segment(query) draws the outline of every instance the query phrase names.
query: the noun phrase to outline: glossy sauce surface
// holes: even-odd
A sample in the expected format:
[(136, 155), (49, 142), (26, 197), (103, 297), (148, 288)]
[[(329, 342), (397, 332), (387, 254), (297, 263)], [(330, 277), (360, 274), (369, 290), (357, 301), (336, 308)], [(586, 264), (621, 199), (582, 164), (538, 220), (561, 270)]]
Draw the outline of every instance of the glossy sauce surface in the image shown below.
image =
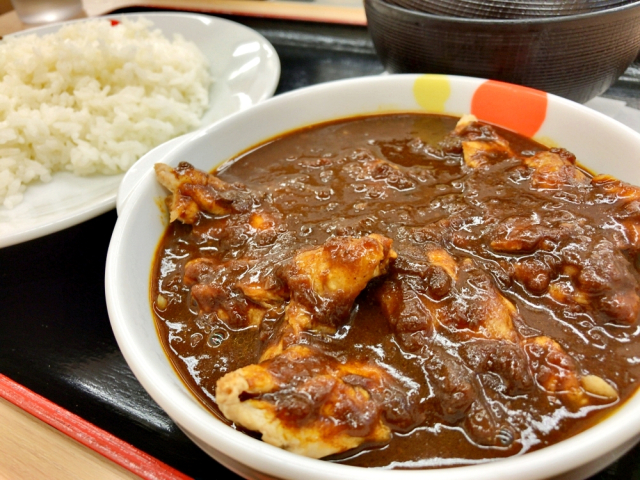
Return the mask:
[[(456, 126), (456, 118), (410, 114), (355, 118), (296, 131), (258, 147), (224, 165), (216, 175), (227, 183), (241, 182), (248, 191), (260, 192), (261, 201), (277, 212), (273, 226), (258, 229), (225, 216), (203, 214), (193, 226), (172, 222), (159, 248), (153, 274), (152, 297), (160, 335), (174, 367), (202, 402), (223, 419), (215, 404), (216, 380), (238, 368), (258, 363), (264, 349), (277, 333), (285, 307), (270, 308), (258, 326), (242, 323), (244, 303), (234, 285), (247, 276), (280, 279), (280, 270), (300, 251), (325, 244), (329, 238), (379, 234), (391, 239), (398, 256), (387, 274), (372, 280), (357, 298), (347, 319), (331, 334), (304, 331), (298, 343), (313, 346), (338, 362), (357, 361), (374, 363), (394, 375), (409, 406), (384, 413), (387, 422), (395, 426), (392, 439), (384, 444), (365, 444), (328, 460), (362, 466), (419, 468), (473, 463), (534, 450), (586, 429), (635, 391), (640, 365), (635, 297), (638, 292), (637, 249), (620, 224), (638, 213), (600, 186), (548, 190), (532, 189), (532, 174), (521, 161), (545, 150), (540, 144), (499, 129), (519, 158), (505, 158), (479, 170), (464, 164), (460, 144), (447, 136)], [(184, 279), (186, 263), (205, 256), (230, 267), (216, 274), (215, 282), (228, 292), (230, 316), (203, 312)], [(595, 376), (616, 387), (617, 400), (591, 395), (579, 407), (564, 400), (563, 394), (542, 387), (556, 367)], [(505, 297), (517, 310), (513, 323), (515, 341), (493, 338), (474, 326), (491, 307), (481, 301)], [(453, 283), (428, 258), (427, 252), (442, 249), (455, 260), (459, 274)], [(533, 340), (545, 337), (555, 340), (569, 356), (549, 354), (550, 344)], [(425, 310), (433, 307), (438, 321), (424, 322)], [(281, 411), (291, 411), (296, 405), (283, 406)], [(614, 292), (631, 292), (616, 298)]]

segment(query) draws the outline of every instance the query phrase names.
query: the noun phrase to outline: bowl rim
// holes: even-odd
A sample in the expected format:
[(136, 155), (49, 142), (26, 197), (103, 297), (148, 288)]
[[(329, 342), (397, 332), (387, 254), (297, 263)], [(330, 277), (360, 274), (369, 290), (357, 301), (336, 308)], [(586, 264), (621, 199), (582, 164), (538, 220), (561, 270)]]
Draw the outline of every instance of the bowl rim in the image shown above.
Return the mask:
[(397, 5), (389, 3), (385, 0), (364, 0), (365, 10), (369, 3), (376, 3), (384, 5), (392, 10), (396, 10), (401, 13), (416, 17), (421, 17), (425, 20), (436, 21), (444, 23), (480, 26), (515, 26), (519, 25), (532, 26), (538, 26), (556, 24), (577, 22), (594, 18), (610, 16), (640, 7), (640, 0), (610, 8), (596, 11), (569, 15), (554, 16), (527, 18), (505, 19), (472, 18), (441, 15), (410, 9)]
[[(605, 456), (614, 450), (640, 438), (640, 415), (624, 415), (640, 409), (640, 389), (619, 406), (605, 419), (584, 431), (560, 442), (536, 451), (484, 463), (446, 468), (406, 470), (390, 470), (383, 468), (364, 468), (313, 459), (294, 454), (251, 437), (228, 426), (206, 410), (191, 393), (191, 402), (180, 401), (167, 377), (156, 369), (144, 352), (137, 351), (124, 310), (126, 306), (117, 297), (121, 250), (127, 245), (122, 239), (127, 230), (133, 228), (133, 219), (141, 199), (148, 195), (148, 186), (152, 183), (143, 179), (135, 189), (116, 222), (108, 252), (105, 275), (105, 291), (110, 320), (119, 346), (132, 371), (150, 395), (177, 424), (213, 448), (253, 469), (282, 478), (298, 479), (304, 475), (308, 480), (335, 478), (386, 480), (390, 477), (408, 480), (448, 480), (453, 477), (464, 480), (503, 478), (534, 479), (562, 474), (589, 464), (592, 460)], [(283, 103), (303, 100), (307, 92), (328, 91), (346, 85), (370, 82), (393, 83), (396, 78), (417, 79), (421, 74), (395, 74), (386, 76), (362, 77), (333, 81), (306, 87), (279, 95), (246, 110), (239, 112), (203, 129), (191, 139), (189, 143), (214, 135), (226, 124), (252, 117), (256, 111), (277, 108)], [(633, 135), (640, 146), (640, 134), (612, 119), (575, 102), (548, 93), (549, 102), (558, 103), (587, 114), (597, 121), (603, 121)], [(453, 75), (446, 75), (454, 82), (485, 80)], [(171, 152), (168, 156), (178, 156), (185, 144)], [(146, 176), (148, 181), (154, 174), (149, 171)], [(154, 248), (159, 240), (153, 239)], [(152, 315), (150, 304), (147, 311)], [(244, 144), (238, 151), (248, 147)]]

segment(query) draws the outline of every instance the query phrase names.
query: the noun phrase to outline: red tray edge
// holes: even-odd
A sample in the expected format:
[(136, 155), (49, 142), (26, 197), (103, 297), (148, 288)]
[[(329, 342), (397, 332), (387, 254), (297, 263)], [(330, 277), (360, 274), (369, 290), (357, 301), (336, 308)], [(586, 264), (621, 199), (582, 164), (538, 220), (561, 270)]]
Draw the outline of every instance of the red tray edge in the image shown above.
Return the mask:
[(153, 480), (168, 480), (172, 479), (187, 480), (192, 479), (148, 454), (125, 442), (14, 381), (4, 375), (0, 374), (0, 397), (6, 400), (66, 435), (144, 479)]

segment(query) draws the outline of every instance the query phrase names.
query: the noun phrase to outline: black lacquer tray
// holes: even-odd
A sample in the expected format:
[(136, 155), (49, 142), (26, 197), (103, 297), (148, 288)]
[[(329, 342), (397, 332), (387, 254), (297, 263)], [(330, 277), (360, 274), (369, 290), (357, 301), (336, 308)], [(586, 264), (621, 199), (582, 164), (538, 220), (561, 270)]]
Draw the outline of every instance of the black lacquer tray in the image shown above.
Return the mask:
[[(118, 348), (109, 323), (104, 294), (104, 268), (110, 237), (117, 218), (115, 210), (72, 228), (41, 238), (0, 250), (0, 372), (44, 397), (189, 476), (196, 478), (232, 478), (232, 474), (196, 447), (146, 393), (130, 371)], [(375, 53), (366, 27), (247, 17), (227, 16), (231, 20), (247, 25), (264, 35), (276, 48), (282, 62), (282, 75), (276, 94), (323, 82), (345, 78), (381, 74), (383, 68)], [(640, 69), (633, 66), (604, 96), (625, 100), (631, 107), (640, 108)], [(640, 478), (640, 445), (594, 478), (599, 480)]]

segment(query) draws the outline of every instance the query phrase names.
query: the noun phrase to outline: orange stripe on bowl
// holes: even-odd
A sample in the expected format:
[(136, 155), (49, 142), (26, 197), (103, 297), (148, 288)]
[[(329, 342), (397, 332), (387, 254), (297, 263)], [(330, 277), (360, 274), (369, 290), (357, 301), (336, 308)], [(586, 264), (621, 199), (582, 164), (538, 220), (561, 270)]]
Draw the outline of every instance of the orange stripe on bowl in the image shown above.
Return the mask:
[(548, 100), (546, 93), (541, 91), (522, 86), (489, 80), (480, 85), (473, 95), (471, 106), (471, 113), (481, 120), (509, 129), (526, 136), (533, 137), (543, 124), (546, 117)]

